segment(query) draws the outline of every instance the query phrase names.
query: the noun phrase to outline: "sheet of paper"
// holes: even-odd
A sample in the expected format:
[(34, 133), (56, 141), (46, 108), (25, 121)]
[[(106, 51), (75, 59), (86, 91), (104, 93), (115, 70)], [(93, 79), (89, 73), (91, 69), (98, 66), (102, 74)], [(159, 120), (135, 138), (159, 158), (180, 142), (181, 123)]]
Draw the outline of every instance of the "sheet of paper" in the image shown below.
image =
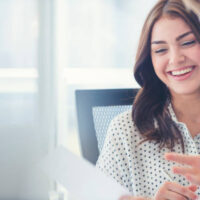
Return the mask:
[(68, 191), (70, 193), (78, 200), (117, 200), (123, 195), (131, 194), (128, 191), (112, 179), (106, 176), (99, 170), (94, 166), (87, 161), (77, 156), (66, 149), (62, 147), (58, 147), (46, 157), (41, 166), (46, 173), (53, 179), (57, 181), (63, 185)]

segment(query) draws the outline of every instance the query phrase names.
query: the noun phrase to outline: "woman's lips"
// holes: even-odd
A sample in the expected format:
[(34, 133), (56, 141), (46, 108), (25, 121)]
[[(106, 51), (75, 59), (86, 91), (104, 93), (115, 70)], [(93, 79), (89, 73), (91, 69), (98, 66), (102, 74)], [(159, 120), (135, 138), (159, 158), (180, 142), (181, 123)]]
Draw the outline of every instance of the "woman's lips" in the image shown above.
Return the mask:
[(177, 70), (173, 70), (173, 74), (172, 75), (172, 71), (167, 72), (172, 78), (179, 81), (184, 80), (190, 77), (193, 72), (195, 68), (195, 66), (186, 66), (188, 67), (184, 67)]

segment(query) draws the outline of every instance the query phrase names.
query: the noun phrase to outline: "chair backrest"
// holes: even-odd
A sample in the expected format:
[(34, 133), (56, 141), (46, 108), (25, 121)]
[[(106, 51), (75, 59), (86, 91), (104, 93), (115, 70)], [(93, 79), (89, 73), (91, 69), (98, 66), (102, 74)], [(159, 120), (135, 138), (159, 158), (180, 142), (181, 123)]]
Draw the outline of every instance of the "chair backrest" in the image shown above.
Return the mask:
[(76, 102), (77, 116), (78, 122), (79, 134), (81, 149), (83, 157), (94, 164), (96, 164), (99, 154), (103, 146), (109, 124), (114, 117), (119, 114), (127, 110), (132, 109), (132, 105), (133, 101), (138, 89), (100, 89), (96, 90), (75, 90)]

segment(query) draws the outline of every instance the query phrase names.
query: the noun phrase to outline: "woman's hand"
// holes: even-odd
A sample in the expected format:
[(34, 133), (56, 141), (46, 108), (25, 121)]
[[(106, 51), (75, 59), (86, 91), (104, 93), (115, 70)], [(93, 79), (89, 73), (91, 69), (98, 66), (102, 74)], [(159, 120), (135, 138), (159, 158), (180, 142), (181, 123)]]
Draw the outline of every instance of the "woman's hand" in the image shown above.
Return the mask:
[(121, 197), (120, 200), (167, 200), (165, 199), (170, 200), (189, 200), (187, 199), (194, 200), (198, 198), (198, 196), (194, 193), (197, 189), (198, 188), (194, 185), (190, 185), (192, 186), (186, 187), (182, 186), (177, 183), (173, 182), (165, 182), (160, 188), (156, 194), (154, 198), (150, 199), (152, 198), (139, 197), (125, 196)]
[(197, 156), (186, 155), (174, 153), (166, 153), (165, 156), (166, 159), (172, 161), (182, 164), (186, 165), (188, 166), (177, 166), (173, 167), (173, 172), (177, 174), (179, 174), (185, 176), (187, 180), (191, 182), (193, 184), (200, 185), (200, 157), (199, 155)]
[(176, 200), (178, 199), (183, 200), (181, 199), (185, 200), (189, 199), (193, 200), (198, 199), (198, 196), (194, 193), (197, 189), (198, 188), (194, 185), (193, 185), (186, 187), (179, 184), (175, 182), (165, 182), (160, 188), (156, 194), (154, 199), (157, 200)]

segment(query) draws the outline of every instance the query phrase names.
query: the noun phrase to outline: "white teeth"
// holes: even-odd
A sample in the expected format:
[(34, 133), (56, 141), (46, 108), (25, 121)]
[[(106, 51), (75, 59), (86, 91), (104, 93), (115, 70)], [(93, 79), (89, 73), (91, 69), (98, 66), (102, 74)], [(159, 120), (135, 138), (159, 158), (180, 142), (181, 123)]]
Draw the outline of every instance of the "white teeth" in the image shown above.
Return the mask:
[(188, 68), (183, 70), (177, 71), (173, 71), (171, 72), (173, 76), (174, 75), (181, 75), (189, 72), (192, 71), (193, 68), (191, 67), (192, 68)]

